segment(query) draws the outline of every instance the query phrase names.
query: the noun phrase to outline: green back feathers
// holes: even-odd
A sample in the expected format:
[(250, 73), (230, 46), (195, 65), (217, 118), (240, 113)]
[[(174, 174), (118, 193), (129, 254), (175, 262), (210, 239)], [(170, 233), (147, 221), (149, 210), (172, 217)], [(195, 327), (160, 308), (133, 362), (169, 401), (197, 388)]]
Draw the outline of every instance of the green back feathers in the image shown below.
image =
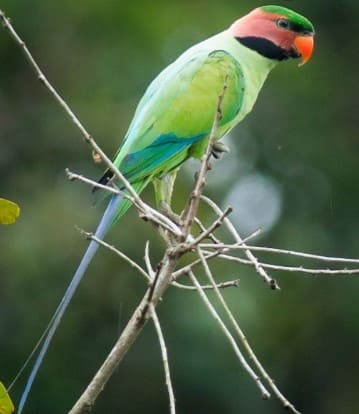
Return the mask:
[(259, 8), (264, 12), (276, 14), (288, 19), (291, 25), (291, 29), (298, 32), (305, 32), (314, 33), (314, 27), (308, 19), (301, 15), (287, 8), (279, 6), (270, 5), (264, 6)]

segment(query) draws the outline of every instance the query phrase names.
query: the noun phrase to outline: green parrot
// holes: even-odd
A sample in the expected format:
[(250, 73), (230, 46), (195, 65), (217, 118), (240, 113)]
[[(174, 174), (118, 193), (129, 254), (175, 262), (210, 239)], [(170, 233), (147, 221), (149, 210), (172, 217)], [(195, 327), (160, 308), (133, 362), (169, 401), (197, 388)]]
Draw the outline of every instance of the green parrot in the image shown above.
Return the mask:
[[(222, 117), (218, 125), (215, 138), (220, 139), (244, 118), (251, 110), (269, 72), (280, 62), (290, 58), (299, 59), (303, 65), (310, 59), (313, 49), (314, 28), (309, 20), (293, 11), (286, 8), (272, 5), (258, 8), (234, 22), (229, 28), (191, 47), (159, 74), (149, 86), (139, 103), (126, 135), (114, 158), (114, 163), (139, 194), (150, 183), (154, 184), (158, 207), (169, 207), (174, 180), (179, 166), (190, 157), (201, 158), (207, 146), (219, 99), (226, 81), (227, 88), (221, 105)], [(98, 244), (91, 241), (67, 290), (50, 322), (44, 342), (35, 363), (20, 401), (18, 413), (22, 411), (33, 382), (54, 334), (67, 307), (76, 289), (98, 248)], [(102, 239), (113, 222), (121, 217), (130, 206), (130, 202), (118, 195), (113, 195), (94, 235)], [(114, 177), (112, 171), (108, 170), (99, 182), (106, 183)]]

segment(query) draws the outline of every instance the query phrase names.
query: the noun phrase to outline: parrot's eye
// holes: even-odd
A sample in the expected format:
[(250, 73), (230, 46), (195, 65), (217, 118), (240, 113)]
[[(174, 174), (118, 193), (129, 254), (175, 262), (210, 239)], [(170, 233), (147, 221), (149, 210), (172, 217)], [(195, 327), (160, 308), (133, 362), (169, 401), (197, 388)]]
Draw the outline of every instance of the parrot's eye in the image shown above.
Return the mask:
[(276, 21), (277, 26), (280, 28), (284, 29), (288, 29), (289, 27), (289, 21), (285, 19), (283, 19), (281, 18)]

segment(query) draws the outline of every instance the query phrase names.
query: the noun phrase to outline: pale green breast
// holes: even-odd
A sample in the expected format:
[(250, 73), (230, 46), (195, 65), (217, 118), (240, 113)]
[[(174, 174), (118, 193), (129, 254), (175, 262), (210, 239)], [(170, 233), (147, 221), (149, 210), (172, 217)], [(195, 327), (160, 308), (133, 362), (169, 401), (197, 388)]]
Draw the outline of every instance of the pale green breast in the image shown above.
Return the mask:
[(237, 40), (230, 35), (227, 30), (209, 39), (210, 42), (213, 48), (220, 47), (222, 44), (222, 49), (228, 53), (239, 62), (244, 80), (245, 87), (241, 110), (233, 121), (234, 125), (238, 124), (252, 109), (255, 103), (259, 93), (270, 71), (276, 66), (278, 62), (266, 58), (254, 51), (244, 46)]

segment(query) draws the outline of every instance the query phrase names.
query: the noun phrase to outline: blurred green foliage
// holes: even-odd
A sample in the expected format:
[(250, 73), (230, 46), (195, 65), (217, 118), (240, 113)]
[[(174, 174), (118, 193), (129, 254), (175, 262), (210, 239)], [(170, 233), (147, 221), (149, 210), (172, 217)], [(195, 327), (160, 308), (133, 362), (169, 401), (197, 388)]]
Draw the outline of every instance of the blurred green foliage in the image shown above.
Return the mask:
[[(337, 256), (359, 257), (359, 176), (358, 101), (357, 97), (359, 4), (357, 0), (291, 0), (278, 2), (305, 14), (317, 26), (316, 50), (311, 62), (299, 70), (294, 63), (281, 64), (271, 75), (253, 112), (232, 135), (233, 152), (215, 165), (214, 184), (207, 190), (220, 204), (241, 177), (255, 172), (271, 178), (281, 191), (282, 202), (279, 220), (259, 243), (267, 245)], [(67, 181), (64, 172), (65, 167), (95, 178), (101, 174), (101, 167), (93, 165), (89, 149), (82, 141), (80, 135), (48, 93), (38, 82), (19, 49), (4, 30), (0, 30), (0, 164), (2, 196), (16, 200), (22, 207), (22, 215), (14, 226), (0, 228), (0, 276), (0, 376), (7, 385), (15, 375), (43, 330), (59, 301), (86, 246), (74, 225), (90, 230), (94, 229), (103, 207), (93, 208), (89, 187)], [(2, 0), (2, 6), (51, 81), (109, 155), (116, 150), (128, 126), (137, 102), (151, 79), (187, 47), (222, 29), (252, 8), (266, 3), (262, 1), (170, 1), (161, 0), (128, 2), (91, 0), (83, 1)], [(251, 269), (215, 263), (214, 267), (225, 278), (241, 278), (240, 288), (225, 293), (257, 353), (283, 392), (304, 414), (358, 413), (359, 363), (358, 298), (359, 281), (357, 277), (309, 277), (286, 273), (275, 274), (282, 288), (281, 292), (271, 292)], [(64, 413), (70, 407), (103, 360), (143, 293), (146, 284), (133, 270), (108, 252), (101, 250), (80, 287), (61, 325), (33, 389), (26, 413)], [(226, 341), (218, 331), (196, 294), (171, 289), (158, 310), (167, 339), (179, 413), (278, 413), (281, 409), (278, 401), (263, 402), (254, 385), (239, 366)], [(161, 413), (169, 411), (157, 339), (152, 326), (148, 325), (96, 403), (94, 413)], [(148, 224), (141, 222), (133, 210), (111, 232), (109, 239), (142, 264), (145, 240), (151, 239), (153, 262), (160, 258), (164, 246)], [(237, 166), (230, 181), (219, 181), (221, 170), (236, 155), (236, 150), (251, 157), (251, 162)], [(181, 174), (176, 191), (176, 207), (180, 209), (192, 183), (189, 175)], [(11, 392), (17, 401), (26, 378), (22, 378)]]

